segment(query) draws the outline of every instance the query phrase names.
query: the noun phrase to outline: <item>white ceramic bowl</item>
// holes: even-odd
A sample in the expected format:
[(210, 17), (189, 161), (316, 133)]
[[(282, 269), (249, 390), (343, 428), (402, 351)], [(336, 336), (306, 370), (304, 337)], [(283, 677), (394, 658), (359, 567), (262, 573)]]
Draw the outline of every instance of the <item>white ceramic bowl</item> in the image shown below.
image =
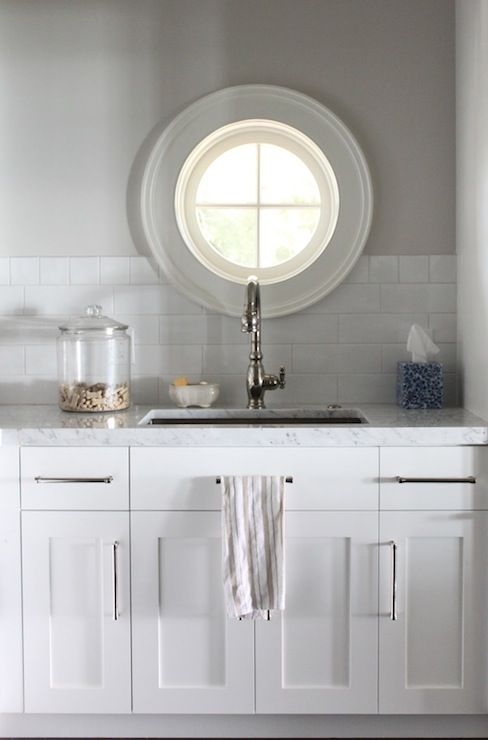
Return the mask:
[(220, 389), (219, 384), (211, 383), (198, 383), (200, 384), (175, 385), (170, 383), (169, 390), (169, 394), (172, 401), (179, 407), (185, 408), (190, 406), (194, 406), (204, 408), (209, 408), (218, 398)]

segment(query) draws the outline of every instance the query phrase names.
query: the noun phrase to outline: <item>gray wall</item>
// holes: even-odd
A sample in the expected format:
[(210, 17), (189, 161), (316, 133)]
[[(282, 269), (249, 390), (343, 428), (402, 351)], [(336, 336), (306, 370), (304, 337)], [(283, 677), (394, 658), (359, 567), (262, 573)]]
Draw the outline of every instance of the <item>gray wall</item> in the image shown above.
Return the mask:
[(239, 331), (239, 320), (214, 315), (178, 295), (162, 274), (136, 253), (127, 224), (126, 204), (128, 180), (137, 152), (159, 122), (168, 121), (193, 100), (222, 87), (245, 83), (269, 83), (295, 88), (329, 105), (352, 129), (366, 153), (373, 175), (376, 205), (374, 221), (366, 251), (344, 283), (316, 305), (293, 316), (264, 322), (265, 363), (269, 373), (287, 365), (287, 389), (269, 396), (269, 405), (394, 402), (396, 361), (408, 358), (404, 344), (413, 321), (428, 329), (441, 350), (446, 382), (445, 404), (456, 402), (454, 205), (454, 7), (452, 0), (0, 0), (0, 403), (56, 403), (56, 337), (60, 317), (80, 313), (88, 303), (101, 303), (105, 312), (133, 326), (138, 346), (132, 384), (134, 402), (168, 404), (168, 383), (179, 374), (221, 382), (221, 404), (242, 406), (245, 400), (244, 379), (249, 339)]
[(372, 254), (450, 254), (454, 249), (454, 4), (449, 0), (0, 0), (0, 253), (7, 255), (130, 255), (136, 253), (126, 222), (126, 188), (132, 162), (144, 139), (159, 121), (171, 118), (188, 103), (217, 88), (244, 83), (269, 83), (295, 88), (327, 104), (349, 125), (364, 149), (372, 169), (376, 200), (375, 219), (366, 252)]
[(484, 417), (488, 417), (488, 176), (488, 0), (459, 0), (457, 6), (457, 78), (456, 82), (457, 100), (457, 186), (458, 194), (457, 217), (458, 267), (459, 270), (458, 317), (459, 354), (462, 384), (462, 399), (466, 407)]

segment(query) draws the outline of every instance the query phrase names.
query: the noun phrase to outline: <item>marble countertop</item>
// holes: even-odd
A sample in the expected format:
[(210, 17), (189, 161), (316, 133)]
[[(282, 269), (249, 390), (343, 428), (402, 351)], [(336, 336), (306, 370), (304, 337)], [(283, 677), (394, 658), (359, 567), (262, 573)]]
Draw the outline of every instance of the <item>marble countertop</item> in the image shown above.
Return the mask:
[(405, 410), (393, 405), (360, 405), (360, 410), (369, 423), (345, 425), (292, 425), (262, 426), (258, 425), (228, 426), (224, 425), (140, 426), (139, 421), (152, 409), (148, 406), (135, 406), (126, 411), (109, 414), (75, 414), (61, 411), (55, 406), (42, 405), (28, 406), (0, 405), (0, 439), (2, 445), (53, 446), (74, 445), (87, 446), (102, 445), (125, 446), (242, 446), (246, 447), (265, 446), (407, 446), (430, 445), (488, 445), (488, 422), (460, 408), (447, 408), (439, 410)]

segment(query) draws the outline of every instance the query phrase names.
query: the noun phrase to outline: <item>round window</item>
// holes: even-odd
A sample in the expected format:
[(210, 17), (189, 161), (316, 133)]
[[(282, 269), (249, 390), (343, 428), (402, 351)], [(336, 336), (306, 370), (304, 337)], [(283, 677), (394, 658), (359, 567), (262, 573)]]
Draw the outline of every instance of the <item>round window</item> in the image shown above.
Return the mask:
[(308, 137), (293, 127), (277, 121), (253, 119), (238, 121), (214, 131), (196, 146), (186, 160), (178, 177), (175, 199), (176, 219), (185, 243), (203, 265), (220, 276), (236, 282), (245, 282), (251, 272), (264, 284), (286, 280), (298, 274), (316, 260), (330, 241), (336, 225), (339, 211), (339, 194), (337, 181), (330, 163), (320, 148)]
[(143, 253), (151, 253), (177, 288), (191, 300), (212, 311), (238, 316), (242, 313), (242, 292), (237, 284), (246, 282), (252, 274), (266, 287), (263, 303), (266, 317), (281, 316), (301, 310), (321, 299), (342, 282), (361, 254), (369, 233), (373, 210), (373, 193), (368, 166), (358, 143), (343, 122), (321, 103), (296, 91), (269, 85), (245, 85), (216, 91), (196, 101), (150, 135), (134, 165), (133, 195), (128, 198), (130, 228)]

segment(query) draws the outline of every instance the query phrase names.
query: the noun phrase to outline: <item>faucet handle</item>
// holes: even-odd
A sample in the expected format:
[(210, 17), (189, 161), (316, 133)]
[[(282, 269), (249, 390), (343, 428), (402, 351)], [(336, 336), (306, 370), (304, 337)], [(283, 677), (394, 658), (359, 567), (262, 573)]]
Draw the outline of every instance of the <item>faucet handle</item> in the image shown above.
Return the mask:
[(286, 370), (284, 366), (280, 366), (279, 379), (279, 388), (282, 389), (285, 387), (285, 382)]

